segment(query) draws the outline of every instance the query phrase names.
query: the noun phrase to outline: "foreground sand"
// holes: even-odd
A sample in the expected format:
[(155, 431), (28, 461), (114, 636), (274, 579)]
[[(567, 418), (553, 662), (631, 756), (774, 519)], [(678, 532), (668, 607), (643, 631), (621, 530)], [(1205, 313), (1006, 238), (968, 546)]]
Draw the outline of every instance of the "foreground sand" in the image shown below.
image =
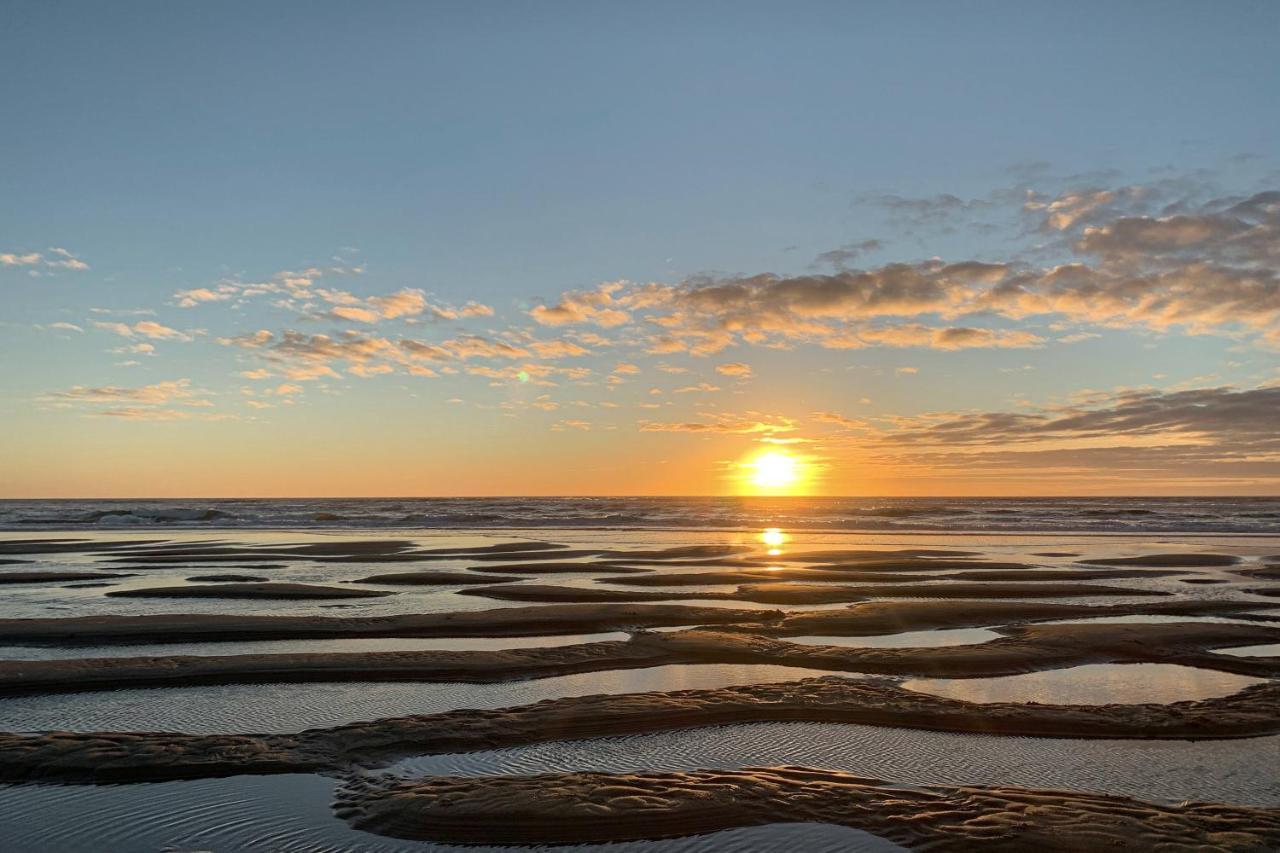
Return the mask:
[[(452, 593), (539, 603), (491, 610), (370, 616), (215, 614), (114, 615), (0, 620), (0, 643), (73, 647), (150, 644), (158, 655), (0, 661), (0, 693), (12, 695), (217, 684), (339, 682), (402, 680), (489, 683), (675, 664), (762, 664), (861, 674), (712, 689), (561, 698), (517, 707), (398, 717), (286, 734), (187, 734), (144, 732), (0, 733), (0, 779), (17, 782), (114, 783), (281, 773), (321, 773), (342, 776), (336, 812), (360, 829), (389, 836), (470, 843), (610, 841), (674, 836), (774, 822), (818, 821), (849, 825), (922, 850), (1280, 850), (1278, 810), (1203, 804), (1168, 806), (1109, 796), (1000, 787), (904, 786), (834, 772), (792, 767), (618, 775), (594, 773), (410, 781), (371, 774), (400, 758), (742, 723), (801, 721), (856, 724), (1008, 737), (1208, 740), (1280, 735), (1280, 658), (1218, 654), (1217, 649), (1280, 643), (1276, 603), (1244, 598), (1236, 592), (1274, 594), (1275, 566), (1217, 553), (1098, 555), (1048, 551), (1019, 560), (988, 560), (976, 551), (919, 548), (791, 550), (780, 558), (740, 545), (618, 549), (524, 542), (428, 549), (408, 540), (259, 543), (65, 540), (0, 541), (0, 555), (86, 554), (91, 568), (181, 575), (142, 588), (129, 581), (108, 602), (126, 612), (168, 598), (361, 597), (383, 609)], [(1270, 680), (1228, 696), (1167, 704), (1088, 705), (966, 702), (905, 689), (885, 676), (968, 678), (999, 676), (1101, 663), (1177, 664)], [(518, 637), (624, 630), (631, 639), (486, 651), (384, 651), (164, 655), (164, 643), (353, 638)], [(989, 628), (999, 638), (969, 645), (914, 648), (820, 645), (823, 638), (967, 627)], [(38, 560), (9, 573), (13, 584), (72, 579)], [(1062, 620), (1120, 616), (1187, 617), (1181, 622), (1051, 624)], [(296, 584), (267, 572), (303, 566), (330, 585)], [(1193, 587), (1234, 584), (1227, 594), (1182, 592)], [(370, 575), (376, 563), (428, 564)], [(751, 607), (751, 603), (786, 607), (846, 604), (808, 611)], [(1055, 603), (1057, 597), (1116, 601), (1122, 603)], [(262, 574), (194, 574), (243, 567)], [(1078, 560), (1046, 566), (1032, 556)], [(697, 599), (714, 599), (734, 606), (704, 606)], [(1194, 620), (1229, 615), (1235, 623)]]
[(661, 838), (779, 822), (817, 821), (854, 827), (924, 851), (1067, 851), (1085, 853), (1106, 849), (1272, 851), (1280, 847), (1280, 810), (1194, 803), (1166, 806), (1120, 797), (1014, 788), (897, 785), (838, 772), (797, 767), (771, 767), (724, 771), (640, 774), (583, 773), (473, 778), (436, 778), (417, 781), (354, 779), (340, 794), (335, 811), (359, 829), (397, 837), (464, 843), (563, 843)]
[(497, 710), (462, 710), (438, 714), (391, 718), (293, 734), (51, 733), (40, 735), (0, 734), (0, 780), (102, 783), (280, 773), (345, 771), (357, 767), (375, 767), (405, 756), (476, 751), (554, 740), (569, 740), (737, 723), (793, 721), (850, 723), (1005, 736), (1202, 740), (1259, 736), (1280, 732), (1280, 683), (1254, 685), (1229, 696), (1191, 702), (1105, 706), (967, 702), (904, 689), (890, 682), (829, 676), (792, 682), (698, 690), (570, 697)]

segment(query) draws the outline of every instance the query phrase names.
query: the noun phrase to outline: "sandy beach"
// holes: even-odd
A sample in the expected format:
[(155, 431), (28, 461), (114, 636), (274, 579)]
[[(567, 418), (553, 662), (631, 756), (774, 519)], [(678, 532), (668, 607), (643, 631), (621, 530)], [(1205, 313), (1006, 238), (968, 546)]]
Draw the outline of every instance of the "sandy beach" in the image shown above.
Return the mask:
[[(916, 801), (888, 796), (902, 786), (811, 766), (668, 774), (565, 774), (405, 778), (387, 769), (407, 760), (681, 732), (758, 725), (837, 725), (991, 738), (1106, 740), (1119, 744), (1280, 740), (1280, 657), (1247, 652), (1280, 647), (1280, 607), (1269, 600), (1274, 546), (1263, 540), (1188, 541), (1172, 552), (1167, 540), (1087, 536), (1013, 538), (955, 537), (907, 547), (870, 537), (795, 536), (783, 549), (762, 547), (751, 534), (557, 532), (559, 538), (465, 533), (406, 538), (278, 533), (5, 537), (0, 543), (21, 598), (0, 625), (0, 713), (57, 701), (67, 710), (129, 694), (156, 709), (197, 690), (271, 690), (283, 698), (307, 685), (363, 684), (375, 696), (393, 684), (435, 694), (431, 713), (402, 712), (294, 731), (148, 731), (127, 724), (98, 730), (11, 731), (0, 736), (0, 767), (14, 797), (32, 783), (159, 785), (179, 781), (324, 774), (338, 778), (333, 815), (356, 832), (411, 845), (602, 842), (726, 832), (802, 820), (844, 826), (905, 847), (1088, 850), (1090, 844), (1124, 843), (1136, 849), (1267, 849), (1280, 839), (1280, 789), (1265, 803), (1171, 806), (1089, 790), (1048, 792), (1008, 786), (911, 786)], [(543, 694), (543, 701), (520, 703), (515, 686), (684, 670), (706, 672), (713, 681), (689, 690), (677, 680), (657, 689)], [(470, 684), (498, 690), (484, 707), (451, 706), (448, 695)], [(1148, 673), (1163, 686), (1153, 702), (1142, 693)], [(956, 630), (983, 634), (973, 641), (942, 639)], [(391, 561), (406, 570), (369, 573)], [(83, 578), (111, 586), (66, 586)], [(1190, 799), (1215, 801), (1209, 789)]]

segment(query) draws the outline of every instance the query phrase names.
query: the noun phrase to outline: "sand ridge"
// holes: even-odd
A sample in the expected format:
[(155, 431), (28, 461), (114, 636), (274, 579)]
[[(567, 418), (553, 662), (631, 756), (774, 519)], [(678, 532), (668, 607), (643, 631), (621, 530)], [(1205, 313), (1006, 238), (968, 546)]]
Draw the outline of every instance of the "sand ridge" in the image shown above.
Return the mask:
[(202, 735), (136, 732), (0, 734), (0, 778), (8, 780), (101, 783), (256, 774), (343, 771), (353, 767), (374, 768), (406, 756), (487, 750), (553, 740), (572, 740), (751, 722), (835, 722), (1005, 736), (1200, 740), (1260, 736), (1280, 732), (1280, 684), (1254, 685), (1229, 696), (1177, 703), (1099, 706), (969, 702), (907, 690), (887, 680), (828, 676), (789, 682), (737, 686), (714, 689), (570, 697), (493, 710), (466, 709), (436, 714), (390, 718), (289, 734)]
[(1280, 847), (1280, 810), (1196, 803), (1169, 806), (1122, 797), (1007, 787), (904, 786), (834, 771), (797, 767), (766, 767), (729, 770), (634, 774), (577, 773), (471, 778), (443, 777), (411, 781), (356, 776), (340, 791), (334, 811), (358, 829), (395, 837), (461, 843), (574, 843), (666, 838), (776, 822), (824, 822), (854, 827), (920, 850), (968, 852), (974, 850), (1085, 853), (1124, 846), (1136, 850), (1185, 851), (1225, 850), (1266, 851)]
[(629, 640), (489, 651), (405, 651), (254, 654), (215, 656), (170, 656), (0, 661), (0, 694), (75, 692), (147, 686), (185, 686), (198, 684), (331, 682), (407, 680), (483, 683), (617, 669), (698, 663), (758, 663), (848, 672), (959, 678), (1000, 676), (1093, 663), (1178, 663), (1246, 675), (1280, 677), (1280, 659), (1244, 658), (1208, 653), (1211, 648), (1280, 642), (1280, 627), (1221, 623), (1016, 625), (999, 630), (1003, 638), (979, 644), (929, 648), (858, 648), (790, 643), (783, 639), (710, 628), (633, 634)]

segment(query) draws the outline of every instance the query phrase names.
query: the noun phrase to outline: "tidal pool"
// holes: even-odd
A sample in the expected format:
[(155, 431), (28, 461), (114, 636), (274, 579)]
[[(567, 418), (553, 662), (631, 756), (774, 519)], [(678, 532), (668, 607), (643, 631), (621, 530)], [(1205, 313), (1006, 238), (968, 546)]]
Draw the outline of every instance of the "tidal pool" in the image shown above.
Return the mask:
[(827, 636), (815, 635), (786, 637), (780, 638), (790, 642), (811, 645), (828, 645), (861, 648), (927, 648), (978, 644), (1002, 638), (1000, 634), (984, 628), (961, 628), (954, 629), (924, 630), (882, 635), (860, 636)]
[(1093, 664), (1002, 677), (959, 679), (924, 678), (910, 679), (902, 683), (903, 688), (965, 701), (1057, 704), (1114, 704), (1169, 703), (1226, 696), (1265, 680), (1228, 673), (1172, 664), (1131, 663), (1127, 664)]

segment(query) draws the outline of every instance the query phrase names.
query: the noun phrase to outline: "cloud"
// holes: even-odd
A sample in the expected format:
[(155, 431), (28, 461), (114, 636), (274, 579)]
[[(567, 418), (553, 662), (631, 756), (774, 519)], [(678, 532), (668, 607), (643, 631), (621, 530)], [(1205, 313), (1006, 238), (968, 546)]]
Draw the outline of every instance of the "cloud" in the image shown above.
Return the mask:
[(614, 294), (628, 287), (626, 282), (601, 283), (594, 291), (566, 292), (555, 305), (538, 305), (528, 313), (540, 325), (555, 326), (580, 323), (590, 323), (607, 328), (621, 325), (629, 321), (630, 316), (615, 299)]
[(155, 321), (146, 320), (136, 322), (132, 326), (120, 322), (94, 321), (94, 326), (114, 333), (124, 337), (143, 337), (154, 340), (173, 340), (189, 342), (194, 340), (194, 333), (180, 331), (163, 325)]
[(174, 296), (180, 307), (193, 307), (199, 304), (211, 302), (224, 301), (234, 298), (241, 293), (241, 288), (231, 284), (223, 284), (213, 289), (207, 288), (197, 288), (177, 291)]
[(834, 412), (823, 411), (812, 413), (811, 418), (816, 422), (839, 426), (847, 429), (864, 430), (873, 428), (867, 420), (847, 417)]
[[(987, 480), (1050, 480), (1089, 490), (1124, 488), (1135, 490), (1205, 488), (1228, 490), (1242, 483), (1280, 483), (1280, 434), (1274, 427), (1280, 420), (1280, 383), (1247, 388), (1224, 386), (1178, 390), (1134, 389), (1084, 394), (1068, 404), (1012, 411), (938, 412), (878, 419), (875, 425), (853, 421), (849, 447), (856, 447), (863, 466), (878, 466), (903, 474), (961, 478), (971, 484)], [(820, 413), (813, 416), (814, 421), (840, 424), (839, 415)]]
[(69, 322), (59, 321), (47, 325), (45, 328), (53, 330), (68, 331), (73, 331), (79, 333), (83, 333), (84, 329), (80, 326)]
[(342, 291), (317, 290), (317, 294), (336, 305), (329, 313), (332, 317), (370, 324), (401, 318), (415, 319), (425, 316), (433, 320), (456, 320), (468, 318), (493, 316), (494, 310), (489, 306), (471, 301), (460, 307), (430, 303), (424, 291), (412, 288), (406, 288), (384, 296), (373, 296), (363, 299)]
[[(1031, 329), (1004, 327), (1041, 317), (1052, 323), (1148, 331), (1222, 335), (1280, 348), (1280, 190), (1214, 198), (1190, 179), (1168, 179), (1151, 186), (1074, 189), (1050, 196), (1024, 191), (998, 191), (985, 198), (968, 200), (946, 194), (922, 200), (883, 195), (873, 200), (898, 215), (923, 223), (1005, 206), (1034, 221), (1050, 243), (992, 260), (894, 262), (856, 271), (842, 266), (861, 252), (879, 247), (874, 241), (847, 245), (821, 257), (836, 268), (834, 273), (788, 276), (767, 273), (730, 277), (696, 277), (677, 284), (603, 283), (593, 290), (566, 291), (559, 301), (533, 309), (532, 317), (545, 325), (584, 323), (637, 329), (629, 338), (653, 354), (711, 355), (738, 345), (787, 348), (804, 345), (844, 348), (882, 346), (944, 349), (1039, 347), (1051, 342)], [(1054, 258), (1052, 263), (1030, 264), (1032, 255)]]
[(577, 357), (589, 355), (591, 351), (576, 343), (564, 339), (542, 340), (529, 339), (526, 344), (531, 351), (540, 358), (553, 359)]
[(89, 414), (93, 417), (103, 417), (134, 421), (164, 421), (187, 420), (193, 417), (193, 413), (171, 409), (158, 409), (135, 407), (126, 407), (97, 411)]
[(89, 265), (64, 248), (53, 247), (49, 250), (53, 257), (45, 257), (45, 266), (76, 271), (84, 271), (90, 269)]
[(696, 385), (686, 386), (674, 389), (672, 393), (680, 394), (691, 393), (711, 393), (721, 391), (719, 387), (707, 382), (703, 382)]
[(1073, 405), (1031, 412), (981, 412), (902, 419), (891, 438), (898, 443), (939, 443), (949, 445), (1005, 445), (1060, 440), (1081, 440), (1101, 437), (1112, 443), (1129, 439), (1158, 437), (1169, 442), (1221, 443), (1237, 452), (1246, 449), (1280, 451), (1280, 386), (1262, 387), (1246, 390), (1222, 387), (1166, 392), (1153, 390), (1127, 391), (1105, 396), (1089, 405)]
[(752, 369), (750, 365), (742, 362), (728, 362), (716, 366), (716, 372), (726, 376), (744, 379), (752, 377)]
[(75, 271), (84, 271), (90, 269), (89, 265), (65, 249), (55, 247), (48, 250), (49, 254), (38, 252), (0, 252), (0, 267), (38, 267)]
[(639, 430), (643, 432), (672, 432), (713, 433), (743, 435), (786, 433), (796, 431), (796, 423), (793, 419), (776, 415), (763, 415), (752, 411), (741, 415), (724, 413), (718, 414), (703, 414), (704, 420), (693, 422), (664, 422), (640, 421)]
[(185, 378), (160, 382), (138, 387), (76, 385), (66, 390), (47, 393), (38, 398), (39, 402), (58, 408), (79, 408), (88, 416), (140, 421), (147, 420), (184, 420), (197, 417), (201, 420), (220, 420), (226, 417), (215, 413), (192, 414), (181, 409), (172, 408), (173, 404), (189, 408), (211, 408), (214, 404), (206, 398), (209, 392), (193, 388), (190, 380)]
[(883, 245), (881, 241), (876, 239), (868, 239), (858, 242), (850, 243), (833, 250), (819, 254), (815, 260), (815, 265), (826, 265), (838, 270), (844, 270), (855, 260), (864, 254), (879, 250)]

